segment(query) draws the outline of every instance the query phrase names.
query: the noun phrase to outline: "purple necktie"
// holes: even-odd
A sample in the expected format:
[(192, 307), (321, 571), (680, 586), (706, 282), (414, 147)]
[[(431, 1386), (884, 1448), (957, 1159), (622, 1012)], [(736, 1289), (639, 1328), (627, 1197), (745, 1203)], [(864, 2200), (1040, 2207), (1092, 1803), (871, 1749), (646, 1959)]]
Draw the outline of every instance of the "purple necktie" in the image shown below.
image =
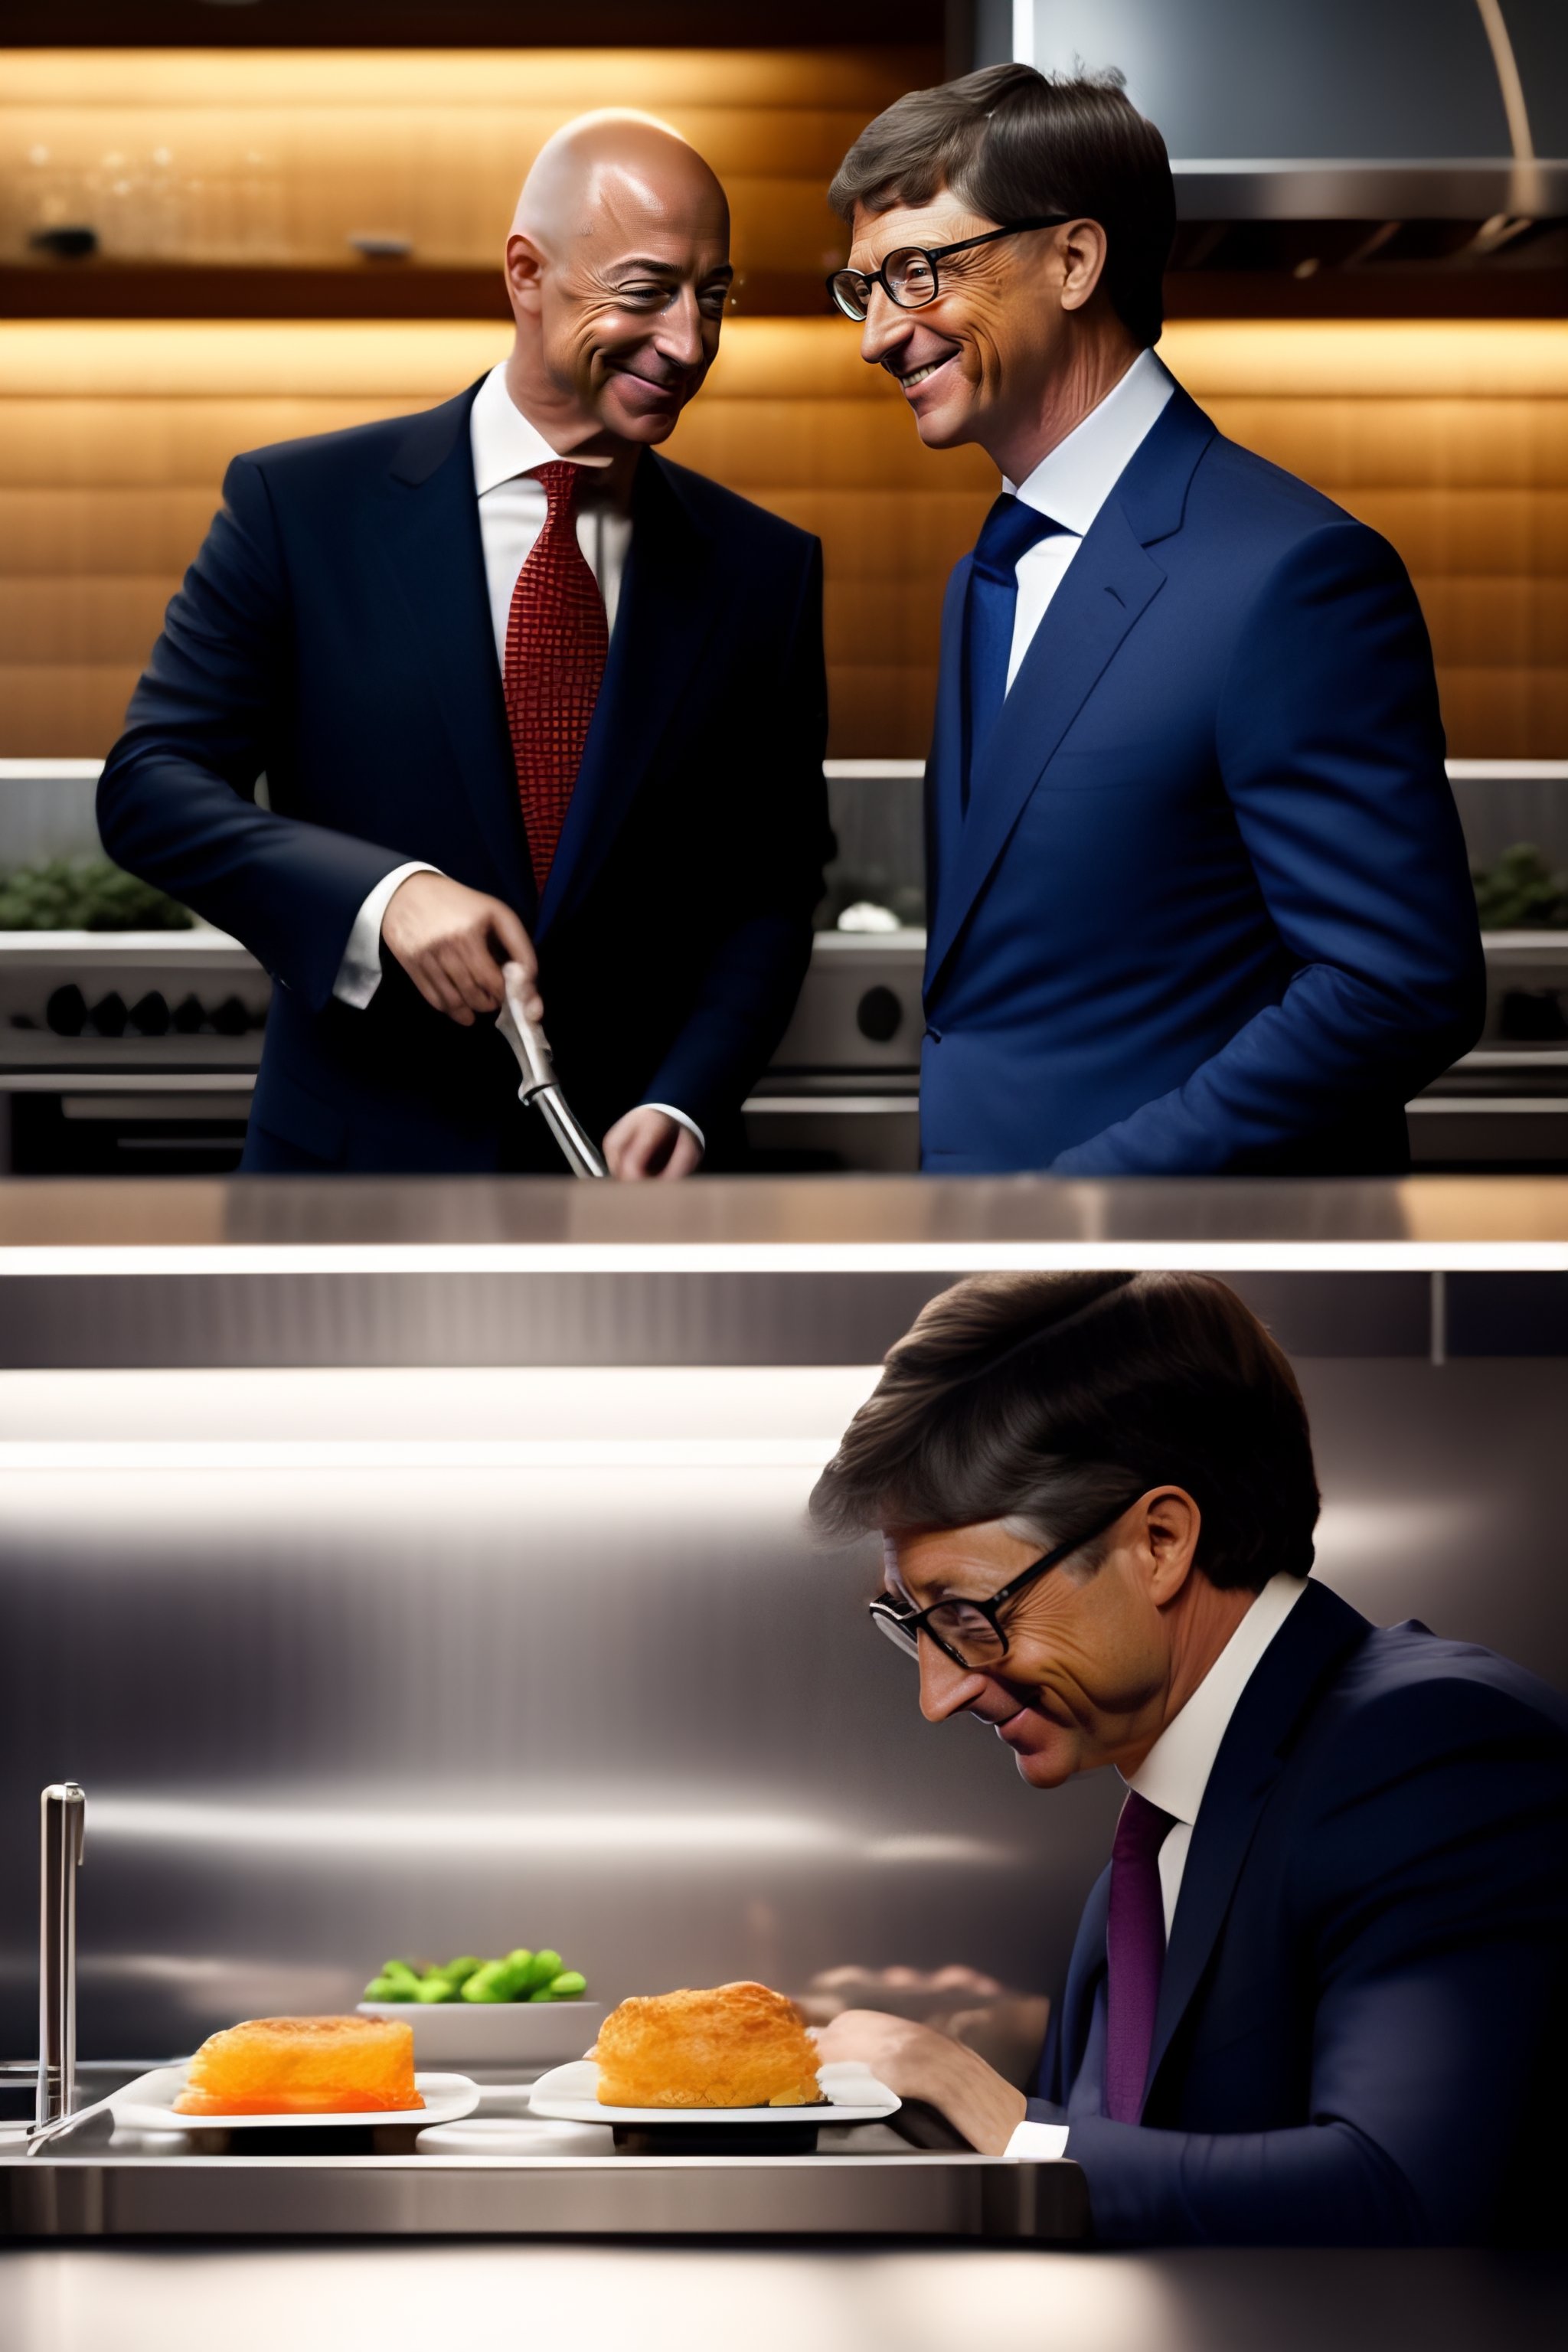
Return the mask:
[(1103, 2111), (1110, 2119), (1136, 2124), (1142, 2108), (1153, 2033), (1165, 1939), (1158, 1853), (1174, 1818), (1130, 1790), (1120, 1815), (1113, 1844), (1107, 1933), (1109, 1976)]

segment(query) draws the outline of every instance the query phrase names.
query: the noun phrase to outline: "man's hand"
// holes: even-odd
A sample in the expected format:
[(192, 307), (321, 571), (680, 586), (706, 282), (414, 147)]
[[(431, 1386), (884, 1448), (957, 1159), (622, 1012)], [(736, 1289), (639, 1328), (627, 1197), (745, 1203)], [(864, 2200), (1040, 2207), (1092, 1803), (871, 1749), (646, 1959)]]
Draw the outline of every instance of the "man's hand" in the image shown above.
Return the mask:
[(382, 938), (429, 1004), (462, 1026), (472, 1026), (478, 1014), (498, 1011), (505, 999), (501, 964), (510, 961), (521, 966), (530, 988), (525, 1005), (531, 1019), (541, 1020), (543, 1007), (537, 990), (537, 958), (525, 929), (514, 912), (502, 902), (433, 872), (424, 871), (408, 877), (393, 895), (383, 917)]
[(605, 1135), (603, 1149), (610, 1176), (621, 1181), (685, 1178), (695, 1172), (701, 1161), (702, 1150), (689, 1130), (653, 1106), (640, 1106), (623, 1116)]
[(973, 2052), (928, 2026), (872, 2011), (846, 2011), (815, 2033), (825, 2063), (854, 2060), (866, 2065), (890, 2089), (903, 2097), (921, 2099), (938, 2109), (979, 2152), (994, 2156), (1003, 2154), (1016, 2125), (1026, 2118), (1025, 2096)]

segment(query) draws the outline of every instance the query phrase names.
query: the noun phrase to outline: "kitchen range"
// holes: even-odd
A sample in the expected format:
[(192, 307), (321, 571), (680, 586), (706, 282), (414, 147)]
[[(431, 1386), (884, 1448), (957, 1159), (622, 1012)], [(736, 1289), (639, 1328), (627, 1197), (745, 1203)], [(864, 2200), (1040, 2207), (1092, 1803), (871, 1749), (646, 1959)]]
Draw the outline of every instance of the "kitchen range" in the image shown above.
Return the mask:
[[(221, 1173), (237, 1164), (270, 992), (267, 976), (240, 945), (201, 924), (182, 929), (0, 929), (0, 1090), (14, 1173)], [(759, 1172), (900, 1172), (917, 1168), (922, 965), (921, 762), (865, 760), (826, 763), (837, 849), (802, 997), (772, 1065), (745, 1105), (747, 1129)], [(1475, 1049), (1409, 1108), (1414, 1165), (1419, 1170), (1568, 1171), (1568, 761), (1453, 761), (1448, 764), (1481, 893), (1489, 979), (1487, 1033)], [(98, 849), (90, 806), (98, 762), (0, 761), (0, 872), (78, 870)]]

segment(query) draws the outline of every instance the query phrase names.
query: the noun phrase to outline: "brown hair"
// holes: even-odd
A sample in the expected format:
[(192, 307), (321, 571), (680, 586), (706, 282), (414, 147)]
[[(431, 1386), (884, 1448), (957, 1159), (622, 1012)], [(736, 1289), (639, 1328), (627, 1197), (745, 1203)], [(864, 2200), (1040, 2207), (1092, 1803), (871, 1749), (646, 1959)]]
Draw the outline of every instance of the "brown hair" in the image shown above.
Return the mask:
[(1260, 1587), (1279, 1570), (1304, 1577), (1310, 1570), (1319, 1501), (1306, 1409), (1288, 1360), (1263, 1326), (1228, 1286), (1204, 1274), (1099, 1272), (984, 1275), (963, 1280), (931, 1301), (889, 1353), (880, 1383), (854, 1418), (811, 1496), (811, 1516), (819, 1534), (844, 1540), (877, 1527), (956, 1527), (1021, 1517), (1049, 1544), (1096, 1525), (1142, 1491), (1170, 1483), (1190, 1492), (1203, 1517), (1196, 1563), (1217, 1588)]
[(1112, 308), (1141, 345), (1157, 343), (1163, 329), (1163, 275), (1176, 227), (1174, 190), (1163, 139), (1126, 97), (1120, 73), (1054, 79), (1024, 64), (994, 66), (937, 87), (908, 93), (873, 121), (852, 145), (830, 187), (829, 203), (849, 223), (858, 206), (878, 213), (899, 202), (920, 205), (946, 187), (997, 225), (1044, 215), (1092, 218), (1105, 230), (1108, 245), (1103, 283)]

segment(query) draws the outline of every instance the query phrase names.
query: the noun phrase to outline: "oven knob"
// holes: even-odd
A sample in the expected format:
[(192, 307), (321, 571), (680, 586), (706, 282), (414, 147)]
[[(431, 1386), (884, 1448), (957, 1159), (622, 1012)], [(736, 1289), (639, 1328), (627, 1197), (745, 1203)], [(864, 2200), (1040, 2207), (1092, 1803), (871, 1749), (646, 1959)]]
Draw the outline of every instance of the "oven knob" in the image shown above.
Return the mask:
[(160, 992), (151, 991), (144, 994), (131, 1009), (129, 1018), (132, 1028), (143, 1036), (153, 1037), (164, 1035), (170, 1027), (170, 1013), (166, 999)]
[(900, 1027), (903, 1018), (903, 1007), (898, 995), (885, 985), (875, 985), (864, 992), (857, 1008), (857, 1024), (862, 1035), (871, 1042), (881, 1044), (889, 1042)]
[(46, 1008), (46, 1021), (50, 1031), (61, 1036), (80, 1036), (87, 1019), (86, 1001), (80, 989), (75, 983), (68, 983), (55, 990), (48, 998)]
[(123, 1035), (127, 1025), (128, 1014), (123, 997), (116, 991), (110, 991), (91, 1010), (89, 1019), (98, 1034), (104, 1037), (119, 1037)]
[(230, 996), (223, 1001), (211, 1015), (211, 1025), (216, 1034), (232, 1037), (245, 1035), (250, 1027), (250, 1018), (247, 1009), (238, 996)]
[(193, 1034), (200, 1031), (205, 1018), (205, 1009), (194, 994), (189, 994), (174, 1007), (171, 1015), (171, 1026), (177, 1034)]

